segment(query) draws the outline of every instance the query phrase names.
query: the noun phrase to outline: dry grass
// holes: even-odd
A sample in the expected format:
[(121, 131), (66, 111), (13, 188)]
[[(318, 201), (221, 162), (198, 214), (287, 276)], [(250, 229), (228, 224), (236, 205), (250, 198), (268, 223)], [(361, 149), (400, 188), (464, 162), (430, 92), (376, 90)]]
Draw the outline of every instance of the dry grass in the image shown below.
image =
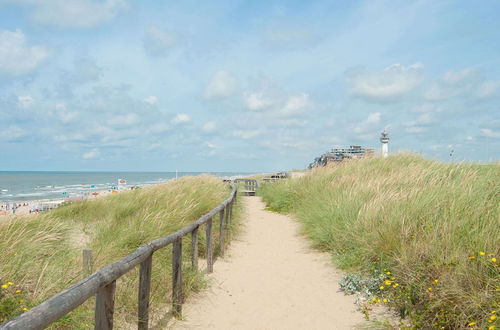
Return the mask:
[(331, 252), (339, 266), (349, 271), (362, 271), (370, 273), (376, 270), (390, 269), (401, 285), (390, 294), (393, 307), (410, 319), (417, 328), (439, 328), (454, 329), (467, 328), (470, 321), (484, 327), (495, 323), (487, 322), (499, 303), (499, 269), (497, 260), (499, 252), (500, 188), (500, 165), (448, 164), (423, 159), (414, 155), (405, 154), (382, 159), (369, 159), (313, 170), (311, 174), (301, 178), (266, 185), (262, 192), (270, 209), (294, 214), (304, 225), (304, 233), (311, 238), (317, 248)]
[[(144, 243), (173, 232), (192, 222), (228, 197), (230, 190), (220, 179), (210, 176), (186, 177), (164, 184), (109, 196), (91, 201), (77, 202), (31, 218), (17, 217), (0, 224), (0, 283), (14, 283), (0, 292), (0, 323), (39, 303), (68, 286), (83, 278), (81, 255), (83, 248), (91, 248), (94, 256), (94, 271), (123, 257)], [(151, 301), (153, 308), (152, 318), (161, 318), (169, 308), (170, 295), (171, 247), (155, 252), (153, 260), (152, 294)], [(124, 326), (136, 323), (136, 301), (138, 281), (138, 271), (134, 270), (117, 281), (115, 323)], [(87, 328), (93, 325), (93, 300), (84, 305), (57, 322), (52, 328)], [(186, 292), (200, 290), (205, 284), (202, 275), (187, 271), (184, 277)], [(183, 245), (187, 250), (191, 244), (187, 236)], [(200, 250), (203, 251), (204, 235), (200, 235)], [(219, 233), (216, 227), (214, 233)]]

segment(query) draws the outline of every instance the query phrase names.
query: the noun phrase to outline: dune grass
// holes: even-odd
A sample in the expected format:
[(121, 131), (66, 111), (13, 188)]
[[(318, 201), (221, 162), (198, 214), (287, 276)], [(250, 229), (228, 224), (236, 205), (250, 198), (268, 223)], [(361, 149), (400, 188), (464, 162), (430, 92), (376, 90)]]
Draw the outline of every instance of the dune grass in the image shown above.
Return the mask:
[(351, 273), (380, 274), (381, 284), (370, 303), (386, 302), (410, 322), (414, 328), (461, 329), (472, 327), (482, 329), (497, 325), (496, 312), (500, 303), (500, 268), (498, 263), (500, 243), (500, 166), (496, 164), (446, 164), (409, 154), (402, 154), (383, 159), (369, 159), (350, 162), (313, 170), (305, 177), (266, 184), (260, 191), (270, 210), (293, 214), (303, 225), (303, 233), (310, 238), (316, 248), (330, 252), (338, 266)]
[[(89, 201), (76, 202), (33, 217), (15, 217), (0, 223), (0, 281), (3, 286), (0, 292), (0, 324), (41, 302), (70, 285), (85, 277), (82, 268), (82, 248), (91, 248), (94, 256), (93, 271), (97, 270), (125, 256), (144, 243), (173, 232), (192, 222), (209, 211), (229, 196), (230, 188), (219, 179), (208, 176), (186, 177), (164, 184), (126, 192)], [(171, 280), (171, 246), (155, 252), (153, 259), (151, 308), (150, 319), (158, 320), (164, 317), (169, 308)], [(132, 326), (136, 321), (138, 270), (134, 269), (117, 281), (115, 309), (115, 324), (123, 327)], [(93, 326), (93, 298), (86, 303), (54, 324), (52, 328), (84, 329)], [(200, 290), (205, 284), (202, 274), (189, 271), (188, 252), (190, 245), (190, 235), (184, 238), (185, 261), (183, 278), (186, 292)], [(218, 245), (218, 221), (213, 221), (214, 246)], [(199, 233), (200, 257), (204, 250), (205, 236)], [(235, 220), (238, 220), (239, 208), (234, 209)]]

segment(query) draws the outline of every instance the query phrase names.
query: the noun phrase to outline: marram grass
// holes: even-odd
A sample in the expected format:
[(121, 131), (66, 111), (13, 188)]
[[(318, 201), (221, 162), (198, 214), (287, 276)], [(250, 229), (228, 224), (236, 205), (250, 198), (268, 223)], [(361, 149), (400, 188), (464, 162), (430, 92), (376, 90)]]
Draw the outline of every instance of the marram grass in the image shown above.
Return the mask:
[(375, 297), (374, 302), (384, 300), (410, 322), (415, 329), (469, 329), (471, 324), (479, 330), (497, 326), (496, 314), (500, 312), (500, 269), (499, 264), (500, 232), (500, 164), (447, 164), (429, 160), (410, 154), (400, 154), (384, 159), (369, 159), (349, 162), (313, 170), (304, 177), (267, 184), (262, 187), (261, 193), (271, 210), (293, 214), (303, 225), (303, 231), (317, 248), (332, 253), (337, 264), (347, 271), (371, 274), (375, 271), (383, 274), (382, 281), (382, 299)]
[[(92, 248), (94, 258), (93, 271), (97, 270), (127, 255), (144, 243), (169, 234), (194, 221), (212, 209), (229, 196), (230, 188), (218, 178), (207, 176), (186, 177), (163, 184), (109, 196), (90, 201), (76, 202), (46, 213), (30, 217), (16, 217), (0, 222), (0, 282), (0, 324), (45, 300), (86, 276), (82, 271), (82, 248)], [(155, 322), (162, 319), (170, 307), (171, 291), (171, 245), (154, 253), (153, 262), (150, 318)], [(117, 281), (115, 308), (115, 323), (118, 328), (135, 327), (137, 311), (138, 270), (134, 269)], [(93, 313), (94, 299), (89, 301), (54, 324), (52, 328), (83, 329), (93, 327)], [(183, 277), (186, 292), (200, 290), (205, 284), (203, 276), (189, 271), (190, 234), (183, 239), (184, 270)], [(218, 245), (218, 216), (213, 220), (214, 248)], [(199, 232), (200, 256), (203, 256), (205, 239), (203, 226)], [(236, 220), (239, 213), (236, 207), (234, 213)]]

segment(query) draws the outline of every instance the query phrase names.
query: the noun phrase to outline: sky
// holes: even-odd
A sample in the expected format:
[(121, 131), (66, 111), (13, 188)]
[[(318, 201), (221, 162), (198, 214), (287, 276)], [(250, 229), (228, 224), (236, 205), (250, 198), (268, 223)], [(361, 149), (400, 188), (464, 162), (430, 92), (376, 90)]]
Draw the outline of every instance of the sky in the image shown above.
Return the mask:
[(426, 157), (446, 161), (492, 162), (500, 158), (500, 4), (497, 0), (471, 1), (460, 0), (358, 1), (239, 1), (39, 0), (0, 0), (0, 170), (109, 171), (229, 171), (264, 172), (304, 168), (318, 156), (334, 147), (360, 145), (380, 150), (380, 134), (385, 128), (390, 134), (389, 153), (409, 149)]

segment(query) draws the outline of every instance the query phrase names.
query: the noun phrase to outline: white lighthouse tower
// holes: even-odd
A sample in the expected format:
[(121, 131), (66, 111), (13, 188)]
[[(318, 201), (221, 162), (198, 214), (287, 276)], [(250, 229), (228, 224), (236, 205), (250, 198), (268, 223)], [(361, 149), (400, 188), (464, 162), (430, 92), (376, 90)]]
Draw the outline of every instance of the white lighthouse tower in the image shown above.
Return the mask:
[(382, 157), (385, 158), (388, 156), (388, 146), (389, 138), (388, 133), (384, 130), (381, 134), (380, 140), (382, 144)]

